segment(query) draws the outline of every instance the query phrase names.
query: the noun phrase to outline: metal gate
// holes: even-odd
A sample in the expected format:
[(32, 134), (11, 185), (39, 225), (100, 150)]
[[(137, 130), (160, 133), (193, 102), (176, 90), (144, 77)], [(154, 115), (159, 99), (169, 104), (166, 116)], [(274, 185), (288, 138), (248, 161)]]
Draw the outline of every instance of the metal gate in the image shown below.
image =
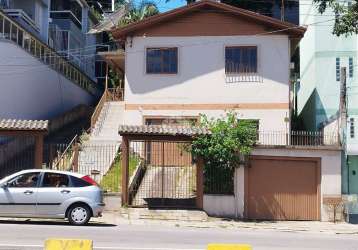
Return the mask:
[(196, 207), (196, 166), (192, 159), (191, 154), (186, 150), (191, 144), (187, 142), (173, 141), (141, 141), (138, 140), (129, 142), (129, 174), (130, 178), (128, 183), (129, 201), (130, 206), (166, 207), (185, 208)]

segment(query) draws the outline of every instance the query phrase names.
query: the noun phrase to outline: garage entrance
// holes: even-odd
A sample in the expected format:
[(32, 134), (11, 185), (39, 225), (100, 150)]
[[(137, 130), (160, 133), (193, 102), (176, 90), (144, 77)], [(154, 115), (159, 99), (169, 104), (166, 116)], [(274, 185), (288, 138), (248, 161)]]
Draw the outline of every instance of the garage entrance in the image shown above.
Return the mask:
[(320, 220), (320, 188), (321, 170), (319, 158), (285, 157), (253, 156), (245, 173), (245, 209), (246, 217), (250, 219), (275, 220)]

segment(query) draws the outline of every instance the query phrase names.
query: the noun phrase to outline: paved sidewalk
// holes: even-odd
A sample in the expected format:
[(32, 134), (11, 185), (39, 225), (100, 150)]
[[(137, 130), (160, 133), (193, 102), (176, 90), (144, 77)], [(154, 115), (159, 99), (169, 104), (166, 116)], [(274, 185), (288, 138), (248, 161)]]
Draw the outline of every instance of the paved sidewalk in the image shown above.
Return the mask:
[(172, 220), (150, 219), (146, 219), (130, 218), (123, 216), (118, 212), (105, 212), (102, 218), (94, 219), (104, 223), (109, 223), (121, 225), (164, 225), (176, 227), (201, 228), (218, 228), (231, 230), (236, 229), (259, 230), (267, 230), (285, 232), (306, 232), (317, 233), (340, 234), (358, 235), (358, 225), (341, 222), (337, 223), (310, 221), (285, 221), (273, 222), (269, 221), (259, 222), (248, 222), (208, 217), (206, 221), (194, 221)]

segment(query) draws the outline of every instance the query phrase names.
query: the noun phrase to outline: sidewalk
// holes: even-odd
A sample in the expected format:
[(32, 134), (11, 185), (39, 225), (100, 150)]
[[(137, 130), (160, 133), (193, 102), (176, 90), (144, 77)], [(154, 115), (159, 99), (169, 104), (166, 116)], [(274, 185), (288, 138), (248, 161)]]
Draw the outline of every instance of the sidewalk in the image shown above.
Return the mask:
[(231, 230), (239, 229), (243, 230), (267, 230), (285, 232), (300, 232), (317, 233), (340, 234), (358, 235), (358, 225), (341, 222), (337, 223), (312, 221), (282, 221), (274, 222), (270, 221), (258, 222), (248, 222), (209, 217), (204, 221), (196, 220), (191, 221), (175, 219), (176, 220), (164, 219), (153, 219), (131, 218), (127, 216), (123, 216), (120, 212), (105, 212), (102, 218), (93, 219), (104, 223), (123, 225), (123, 224), (130, 225), (162, 225), (178, 227), (199, 228), (219, 228)]

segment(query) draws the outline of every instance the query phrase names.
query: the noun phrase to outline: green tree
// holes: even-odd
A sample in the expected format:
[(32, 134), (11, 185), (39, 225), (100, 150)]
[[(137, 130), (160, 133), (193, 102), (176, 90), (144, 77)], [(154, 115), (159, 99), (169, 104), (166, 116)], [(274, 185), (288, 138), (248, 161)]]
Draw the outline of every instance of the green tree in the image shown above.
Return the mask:
[(128, 11), (124, 17), (120, 20), (119, 25), (120, 26), (125, 26), (131, 23), (139, 21), (151, 16), (158, 14), (159, 12), (157, 5), (154, 2), (150, 1), (143, 1), (138, 5), (137, 5), (132, 2), (129, 3), (128, 7)]
[(336, 15), (335, 22), (333, 30), (333, 34), (335, 34), (338, 36), (343, 35), (358, 34), (358, 4), (357, 0), (352, 0), (351, 4), (347, 4), (347, 1), (335, 0), (313, 0), (317, 5), (318, 11), (323, 14), (328, 8), (332, 9)]
[(196, 137), (193, 141), (189, 150), (195, 159), (200, 158), (204, 160), (205, 167), (204, 168), (205, 182), (204, 184), (206, 193), (227, 193), (233, 190), (233, 175), (235, 167), (239, 164), (241, 158), (240, 155), (249, 155), (257, 138), (256, 124), (249, 120), (240, 120), (238, 114), (233, 112), (229, 112), (224, 117), (216, 119), (209, 119), (202, 114), (200, 126), (207, 129), (211, 133), (208, 135), (203, 135)]

